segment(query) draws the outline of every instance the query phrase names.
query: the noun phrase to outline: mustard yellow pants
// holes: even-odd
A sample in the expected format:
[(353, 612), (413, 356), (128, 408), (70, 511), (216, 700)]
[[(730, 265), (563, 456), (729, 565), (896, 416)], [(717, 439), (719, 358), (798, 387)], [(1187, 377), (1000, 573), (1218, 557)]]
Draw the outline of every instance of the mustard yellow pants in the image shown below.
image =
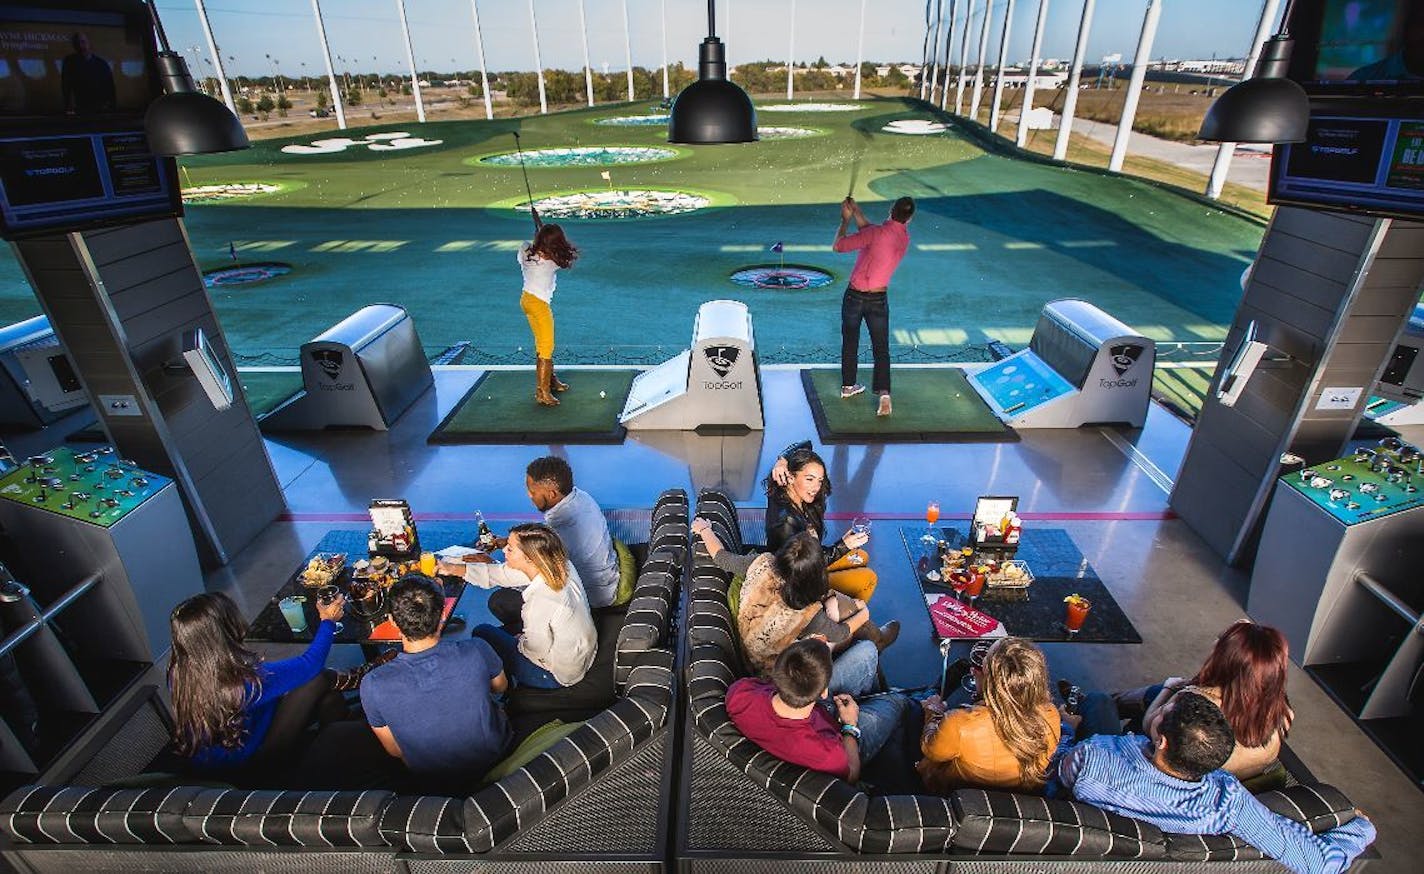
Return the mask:
[(851, 597), (866, 601), (870, 599), (878, 582), (878, 575), (868, 567), (868, 555), (864, 549), (856, 549), (827, 566), (830, 586), (835, 590)]
[(526, 316), (532, 332), (537, 358), (552, 359), (554, 348), (554, 320), (550, 304), (525, 290), (520, 297), (520, 306)]

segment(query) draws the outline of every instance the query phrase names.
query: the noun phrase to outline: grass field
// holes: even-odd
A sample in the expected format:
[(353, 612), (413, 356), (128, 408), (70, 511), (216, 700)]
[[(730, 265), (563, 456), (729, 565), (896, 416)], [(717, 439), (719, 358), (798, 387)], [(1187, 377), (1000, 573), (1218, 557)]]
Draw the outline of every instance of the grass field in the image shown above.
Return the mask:
[[(656, 361), (687, 345), (698, 304), (714, 297), (736, 297), (751, 307), (762, 362), (835, 360), (840, 295), (854, 259), (830, 252), (840, 200), (852, 184), (872, 220), (881, 220), (894, 197), (915, 195), (920, 211), (911, 226), (912, 250), (896, 276), (892, 293), (892, 339), (898, 360), (948, 359), (991, 339), (1026, 344), (1043, 302), (1065, 296), (1085, 297), (1157, 340), (1219, 341), (1239, 299), (1239, 277), (1260, 242), (1262, 225), (1144, 182), (992, 155), (958, 135), (902, 136), (881, 131), (890, 120), (933, 117), (910, 101), (878, 98), (849, 113), (760, 113), (761, 125), (815, 127), (825, 136), (742, 145), (684, 148), (674, 161), (611, 167), (612, 185), (703, 192), (715, 207), (673, 217), (565, 223), (584, 257), (560, 279), (555, 305), (560, 359), (587, 363)], [(282, 145), (308, 143), (319, 135), (263, 140), (244, 152), (185, 160), (184, 183), (279, 182), (280, 192), (187, 209), (186, 225), (202, 266), (225, 266), (230, 243), (243, 261), (274, 260), (292, 264), (291, 274), (263, 284), (211, 292), (227, 336), (242, 364), (291, 363), (300, 344), (365, 303), (393, 301), (409, 309), (430, 352), (469, 340), (467, 363), (531, 361), (529, 334), (518, 304), (517, 246), (530, 232), (527, 216), (507, 207), (525, 197), (519, 169), (481, 165), (472, 158), (512, 149), (517, 129), (525, 149), (579, 145), (663, 145), (665, 129), (595, 126), (595, 118), (647, 111), (647, 102), (525, 118), (390, 125), (344, 132), (347, 137), (398, 130), (441, 143), (427, 148), (379, 152), (360, 144), (330, 155), (283, 154)], [(734, 287), (726, 277), (739, 266), (776, 261), (768, 246), (783, 241), (787, 260), (829, 270), (837, 282), (815, 291), (771, 291)], [(597, 167), (529, 169), (534, 194), (606, 187)], [(38, 310), (17, 263), (0, 260), (0, 318), (15, 322)]]

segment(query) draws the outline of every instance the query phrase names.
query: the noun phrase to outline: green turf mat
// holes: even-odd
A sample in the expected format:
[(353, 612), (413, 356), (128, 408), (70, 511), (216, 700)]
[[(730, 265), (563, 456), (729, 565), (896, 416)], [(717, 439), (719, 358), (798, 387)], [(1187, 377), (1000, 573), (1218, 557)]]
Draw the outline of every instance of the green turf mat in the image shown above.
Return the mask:
[(557, 395), (561, 403), (556, 407), (543, 407), (534, 402), (534, 370), (489, 371), (479, 380), (431, 435), (427, 442), (449, 444), (478, 443), (621, 443), (626, 430), (617, 421), (638, 370), (583, 370), (563, 372), (561, 376), (572, 388)]
[(1215, 363), (1202, 367), (1158, 368), (1154, 372), (1153, 396), (1173, 410), (1183, 419), (1194, 423), (1201, 410), (1215, 370)]
[(239, 371), (238, 376), (251, 411), (254, 417), (260, 418), (271, 412), (303, 388), (303, 382), (300, 370), (289, 371)]
[[(864, 442), (1013, 441), (1018, 436), (1002, 423), (968, 383), (961, 368), (934, 368), (897, 369), (893, 371), (893, 416), (876, 417), (877, 400), (870, 391), (846, 400), (840, 399), (840, 377), (838, 369), (807, 369), (800, 372), (822, 443)], [(868, 386), (871, 374), (862, 370), (859, 381)]]

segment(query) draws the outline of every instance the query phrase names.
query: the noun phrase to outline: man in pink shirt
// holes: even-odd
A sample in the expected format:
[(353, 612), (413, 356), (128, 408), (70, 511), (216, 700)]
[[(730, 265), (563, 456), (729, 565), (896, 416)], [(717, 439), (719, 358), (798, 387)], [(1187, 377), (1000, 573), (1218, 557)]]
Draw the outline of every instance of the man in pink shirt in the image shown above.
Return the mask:
[[(853, 198), (848, 196), (841, 205), (842, 219), (833, 244), (834, 252), (858, 251), (857, 258), (842, 304), (841, 398), (849, 398), (866, 391), (856, 380), (861, 320), (865, 322), (870, 335), (874, 363), (872, 388), (879, 397), (878, 416), (891, 415), (890, 383), (888, 286), (891, 277), (908, 250), (909, 238), (907, 227), (914, 214), (915, 204), (911, 197), (902, 197), (893, 204), (889, 219), (880, 225), (871, 225)], [(847, 236), (848, 224), (853, 217), (859, 230)]]

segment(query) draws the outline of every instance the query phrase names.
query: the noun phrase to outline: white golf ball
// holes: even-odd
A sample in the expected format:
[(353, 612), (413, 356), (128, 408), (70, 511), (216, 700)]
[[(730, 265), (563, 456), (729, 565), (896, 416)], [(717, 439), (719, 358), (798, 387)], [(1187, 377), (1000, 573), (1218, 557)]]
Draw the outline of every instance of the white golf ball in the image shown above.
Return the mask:
[(600, 398), (606, 398), (606, 391), (601, 390), (599, 393)]

